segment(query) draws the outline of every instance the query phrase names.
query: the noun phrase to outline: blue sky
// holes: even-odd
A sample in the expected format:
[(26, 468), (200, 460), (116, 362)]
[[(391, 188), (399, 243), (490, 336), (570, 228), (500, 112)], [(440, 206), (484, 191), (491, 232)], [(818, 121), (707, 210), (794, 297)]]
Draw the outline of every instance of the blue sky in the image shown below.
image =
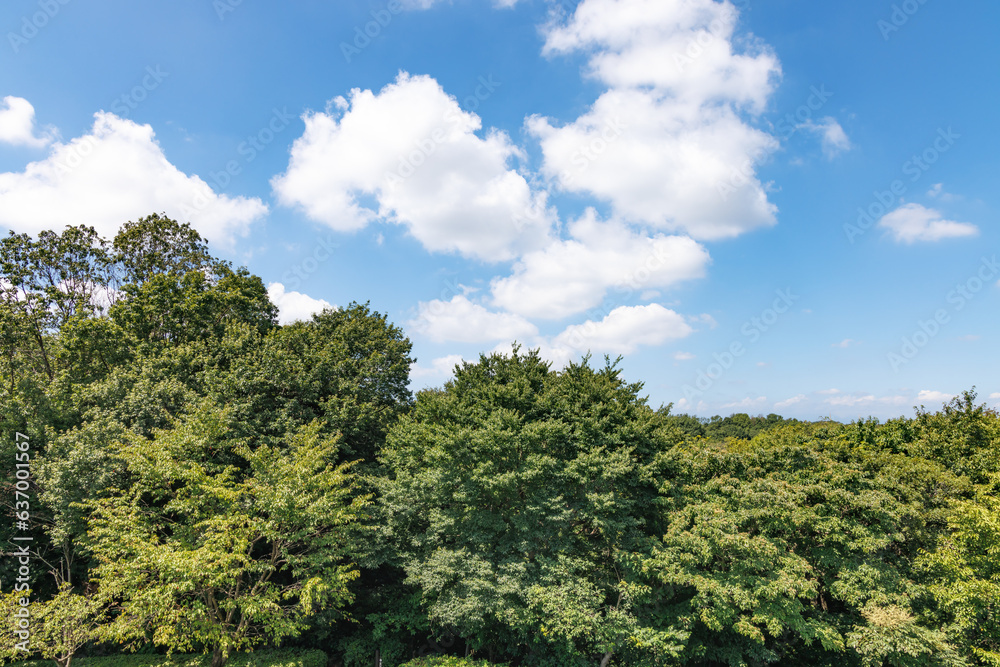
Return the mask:
[(148, 1), (8, 0), (0, 11), (0, 229), (32, 232), (85, 222), (110, 236), (123, 222), (157, 211), (194, 224), (220, 255), (262, 276), (287, 322), (325, 306), (367, 301), (405, 329), (415, 346), (414, 389), (442, 384), (456, 361), (521, 341), (559, 366), (586, 353), (622, 355), (626, 377), (643, 381), (651, 403), (705, 416), (744, 412), (815, 418), (892, 417), (931, 407), (974, 385), (990, 404), (1000, 404), (998, 348), (1000, 140), (997, 130), (1000, 4), (980, 0), (949, 4), (941, 0), (806, 2), (750, 0), (393, 0), (269, 3), (233, 0)]

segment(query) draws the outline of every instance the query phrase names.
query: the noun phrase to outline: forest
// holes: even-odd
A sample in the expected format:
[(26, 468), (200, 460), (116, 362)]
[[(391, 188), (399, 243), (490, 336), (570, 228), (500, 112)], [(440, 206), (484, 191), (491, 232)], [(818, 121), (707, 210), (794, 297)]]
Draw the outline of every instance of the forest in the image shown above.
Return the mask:
[(308, 320), (281, 326), (262, 279), (215, 257), (192, 227), (156, 214), (125, 224), (112, 240), (83, 225), (31, 236), (12, 233), (0, 242), (0, 451), (3, 460), (0, 659), (98, 663), (127, 656), (202, 655), (207, 666), (220, 667), (254, 650), (322, 651), (329, 665), (671, 666), (1000, 666), (1000, 418), (969, 390), (943, 406), (918, 407), (913, 417), (843, 423), (742, 415), (702, 419), (647, 404), (642, 385), (624, 380), (621, 360), (583, 358), (559, 370), (521, 346), (461, 364), (443, 387), (410, 393), (411, 346), (402, 329), (364, 302), (324, 311)]

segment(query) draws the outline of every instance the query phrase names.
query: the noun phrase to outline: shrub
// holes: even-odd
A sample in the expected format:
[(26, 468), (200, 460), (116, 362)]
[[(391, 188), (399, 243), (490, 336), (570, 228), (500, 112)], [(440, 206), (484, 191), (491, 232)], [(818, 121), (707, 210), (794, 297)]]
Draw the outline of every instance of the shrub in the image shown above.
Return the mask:
[[(425, 657), (413, 659), (400, 667), (490, 667), (492, 663), (485, 660), (476, 660), (451, 656), (438, 656), (434, 657)], [(505, 667), (500, 664), (495, 667)]]
[[(212, 654), (174, 654), (170, 656), (147, 654), (122, 654), (102, 657), (79, 658), (73, 661), (74, 667), (208, 667), (212, 659)], [(279, 650), (265, 650), (249, 653), (239, 653), (232, 655), (227, 663), (227, 667), (326, 667), (328, 659), (326, 654), (319, 650), (281, 649)], [(53, 661), (34, 660), (11, 663), (11, 667), (53, 667)]]

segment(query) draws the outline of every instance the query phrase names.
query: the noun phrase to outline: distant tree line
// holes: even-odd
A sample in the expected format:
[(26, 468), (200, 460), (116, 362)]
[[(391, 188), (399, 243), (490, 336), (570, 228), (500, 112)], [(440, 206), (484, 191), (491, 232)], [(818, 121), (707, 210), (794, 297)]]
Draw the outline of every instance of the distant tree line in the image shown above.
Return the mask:
[[(583, 359), (559, 371), (521, 347), (462, 363), (445, 386), (410, 394), (411, 346), (401, 329), (362, 303), (324, 311), (308, 321), (280, 326), (261, 279), (211, 256), (204, 240), (188, 226), (156, 214), (128, 224), (110, 241), (85, 226), (31, 236), (14, 233), (0, 241), (0, 454), (4, 463), (0, 543), (31, 535), (30, 592), (2, 590), (2, 617), (10, 619), (29, 602), (33, 653), (68, 666), (75, 656), (128, 652), (207, 652), (220, 667), (236, 652), (266, 647), (322, 648), (336, 664), (393, 666), (431, 652), (531, 667), (695, 665), (882, 666), (1000, 666), (1000, 418), (968, 391), (939, 410), (887, 421), (811, 422), (742, 414), (702, 419), (648, 406), (640, 385), (624, 381), (618, 361)], [(15, 622), (0, 621), (0, 659), (23, 660)], [(19, 496), (14, 465), (30, 442), (29, 500)], [(6, 545), (0, 581), (13, 582), (20, 564)]]
[(791, 419), (786, 419), (776, 414), (751, 416), (745, 413), (736, 413), (724, 418), (718, 415), (708, 418), (699, 418), (695, 416), (684, 414), (673, 415), (669, 414), (672, 406), (666, 406), (660, 410), (668, 415), (672, 423), (680, 429), (686, 436), (694, 438), (700, 437), (713, 441), (722, 441), (728, 438), (750, 440), (759, 434), (763, 432), (782, 425), (799, 424), (799, 420)]

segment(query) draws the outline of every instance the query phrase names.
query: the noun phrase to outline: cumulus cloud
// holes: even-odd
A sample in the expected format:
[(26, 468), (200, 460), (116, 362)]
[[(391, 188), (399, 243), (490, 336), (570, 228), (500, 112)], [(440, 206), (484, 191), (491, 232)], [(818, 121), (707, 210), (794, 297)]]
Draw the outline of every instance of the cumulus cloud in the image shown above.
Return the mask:
[(687, 361), (695, 359), (695, 355), (691, 353), (685, 352), (678, 352), (674, 354), (674, 359), (678, 361)]
[(469, 300), (466, 296), (456, 295), (449, 301), (436, 300), (419, 303), (419, 315), (408, 323), (411, 328), (436, 342), (453, 342), (476, 343), (491, 341), (510, 341), (532, 337), (538, 334), (537, 328), (527, 320), (515, 314), (490, 312), (484, 307)]
[(184, 174), (166, 159), (150, 125), (140, 125), (109, 113), (96, 113), (91, 132), (66, 143), (53, 143), (48, 158), (28, 164), (23, 172), (0, 173), (0, 224), (16, 231), (34, 233), (47, 229), (59, 229), (69, 222), (94, 226), (102, 235), (113, 236), (125, 221), (155, 212), (164, 212), (169, 216), (190, 223), (209, 240), (228, 245), (236, 235), (246, 234), (250, 223), (268, 213), (267, 206), (257, 198), (231, 197), (216, 193), (198, 176)]
[(453, 251), (490, 261), (507, 260), (544, 244), (556, 215), (547, 206), (545, 192), (533, 192), (526, 179), (507, 164), (521, 153), (505, 133), (492, 130), (480, 138), (481, 120), (476, 114), (463, 111), (454, 97), (449, 96), (433, 78), (400, 73), (396, 81), (377, 92), (354, 89), (348, 98), (337, 97), (326, 112), (304, 115), (305, 132), (293, 145), (287, 171), (271, 180), (276, 196), (281, 204), (301, 207), (308, 217), (342, 231), (357, 230), (378, 219), (402, 225), (430, 251)]
[(800, 403), (806, 400), (806, 396), (801, 394), (796, 396), (780, 402), (774, 404), (774, 409), (784, 409)]
[(527, 254), (516, 264), (510, 276), (492, 280), (491, 288), (494, 305), (523, 316), (542, 319), (559, 319), (588, 310), (600, 304), (613, 286), (619, 294), (628, 294), (653, 288), (665, 288), (682, 281), (703, 277), (711, 258), (705, 248), (688, 237), (658, 235), (651, 238), (631, 231), (621, 224), (600, 222), (591, 209), (580, 219), (569, 225), (569, 239), (554, 241), (544, 248)]
[(271, 301), (279, 310), (279, 323), (288, 324), (296, 321), (309, 320), (314, 315), (333, 306), (325, 300), (313, 298), (305, 294), (293, 291), (287, 291), (282, 283), (269, 283), (268, 288), (268, 295)]
[(705, 0), (582, 0), (567, 24), (550, 26), (543, 52), (547, 54), (589, 51), (588, 74), (613, 88), (653, 88), (698, 105), (713, 101), (732, 102), (759, 111), (763, 109), (772, 90), (780, 67), (773, 53), (758, 43), (748, 43), (745, 53), (736, 53), (733, 46), (739, 13), (732, 4)]
[(945, 403), (951, 400), (955, 396), (938, 391), (924, 390), (918, 393), (917, 400), (921, 402), (934, 403)]
[(641, 306), (625, 306), (614, 309), (600, 321), (589, 320), (582, 324), (572, 325), (549, 341), (541, 344), (542, 355), (558, 364), (563, 364), (586, 353), (624, 355), (631, 354), (641, 347), (660, 345), (668, 341), (682, 339), (695, 331), (681, 315), (658, 304)]
[(732, 237), (748, 230), (775, 224), (776, 207), (767, 201), (766, 188), (755, 175), (756, 164), (779, 148), (775, 138), (750, 126), (740, 117), (741, 112), (756, 113), (763, 111), (781, 69), (773, 53), (746, 36), (739, 39), (744, 51), (734, 50), (738, 13), (731, 4), (704, 0), (582, 0), (567, 23), (549, 26), (544, 51), (549, 54), (583, 51), (589, 54), (588, 74), (608, 86), (589, 111), (575, 121), (560, 126), (545, 117), (530, 117), (526, 127), (542, 144), (544, 173), (565, 191), (586, 192), (611, 203), (617, 214), (626, 220), (684, 232), (702, 240)]
[(461, 355), (448, 355), (448, 356), (437, 358), (432, 361), (430, 366), (422, 366), (415, 362), (411, 367), (410, 377), (414, 380), (422, 380), (426, 381), (430, 378), (444, 380), (453, 375), (455, 366), (462, 364), (464, 360)]
[(846, 133), (838, 121), (831, 117), (825, 117), (817, 121), (809, 121), (798, 126), (801, 129), (815, 133), (820, 137), (822, 149), (827, 159), (832, 159), (844, 152), (849, 151), (852, 145)]
[[(659, 304), (636, 306), (622, 306), (614, 309), (601, 319), (589, 319), (582, 323), (568, 326), (555, 336), (538, 336), (522, 341), (526, 347), (539, 350), (542, 357), (558, 369), (589, 354), (598, 357), (605, 355), (630, 355), (645, 347), (653, 347), (688, 337), (696, 330), (690, 325), (694, 318), (687, 318)], [(510, 355), (511, 343), (505, 342), (497, 345), (492, 352)], [(693, 359), (694, 355), (686, 353), (677, 353), (674, 359), (681, 360)]]
[(974, 224), (945, 220), (940, 212), (911, 202), (887, 214), (879, 221), (878, 226), (886, 230), (895, 241), (910, 244), (920, 241), (932, 242), (944, 239), (976, 236), (980, 232)]
[(35, 125), (35, 111), (33, 106), (27, 99), (11, 96), (5, 96), (0, 103), (0, 143), (40, 148), (48, 145), (56, 138), (57, 134), (54, 128), (47, 128), (37, 133)]

